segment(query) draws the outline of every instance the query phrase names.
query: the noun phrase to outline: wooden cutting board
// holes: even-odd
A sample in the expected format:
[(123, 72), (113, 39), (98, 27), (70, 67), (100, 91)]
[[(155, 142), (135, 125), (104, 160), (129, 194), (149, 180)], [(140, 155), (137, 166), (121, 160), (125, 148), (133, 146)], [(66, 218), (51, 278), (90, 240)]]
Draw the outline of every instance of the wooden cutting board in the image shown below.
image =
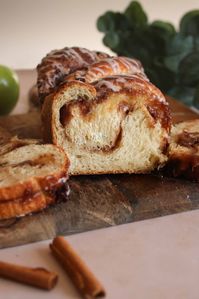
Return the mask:
[[(180, 179), (176, 179), (159, 176), (155, 175), (110, 175), (88, 176), (72, 177), (69, 181), (71, 192), (68, 201), (60, 203), (49, 208), (42, 212), (21, 218), (13, 219), (4, 221), (0, 221), (0, 248), (14, 246), (52, 238), (58, 234), (66, 235), (105, 227), (167, 215), (199, 208), (199, 184)], [(0, 125), (8, 129), (14, 134), (18, 134), (21, 137), (41, 138), (41, 127), (39, 114), (35, 112), (25, 114), (8, 116), (0, 118)], [(186, 119), (191, 119), (198, 118), (198, 115), (175, 100), (169, 99), (174, 121), (177, 122)], [(26, 71), (19, 73), (24, 80), (21, 84), (24, 89), (21, 91), (21, 95), (25, 96), (25, 90), (28, 91), (34, 81), (35, 72)], [(21, 97), (20, 105), (27, 108), (27, 99)]]

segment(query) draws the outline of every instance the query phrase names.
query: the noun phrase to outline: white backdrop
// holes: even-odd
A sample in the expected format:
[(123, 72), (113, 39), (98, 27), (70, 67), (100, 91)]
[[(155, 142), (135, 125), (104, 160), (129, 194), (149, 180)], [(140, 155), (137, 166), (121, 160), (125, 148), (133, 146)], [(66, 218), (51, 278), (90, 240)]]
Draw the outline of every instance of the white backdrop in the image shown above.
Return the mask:
[[(30, 68), (35, 67), (42, 57), (48, 52), (53, 49), (68, 46), (82, 46), (93, 49), (109, 51), (102, 43), (102, 34), (96, 30), (96, 21), (99, 15), (103, 14), (106, 10), (123, 11), (130, 1), (128, 0), (40, 0), (0, 0), (0, 64), (4, 64), (14, 68)], [(140, 0), (144, 8), (148, 15), (150, 20), (159, 19), (167, 20), (177, 24), (181, 16), (187, 11), (195, 8), (199, 8), (199, 0), (169, 0), (165, 1), (145, 0)]]

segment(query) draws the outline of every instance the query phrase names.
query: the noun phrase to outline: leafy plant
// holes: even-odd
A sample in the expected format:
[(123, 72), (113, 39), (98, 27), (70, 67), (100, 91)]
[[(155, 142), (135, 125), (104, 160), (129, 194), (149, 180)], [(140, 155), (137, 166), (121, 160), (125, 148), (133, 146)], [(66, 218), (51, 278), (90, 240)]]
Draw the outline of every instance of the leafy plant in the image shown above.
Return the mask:
[(160, 20), (149, 23), (147, 15), (138, 1), (132, 1), (123, 13), (118, 12), (108, 11), (97, 19), (97, 29), (104, 33), (103, 43), (114, 52), (121, 56), (125, 56), (137, 58), (141, 61), (150, 80), (164, 92), (180, 100), (188, 105), (193, 105), (199, 108), (199, 10), (194, 10), (187, 13), (181, 18), (178, 32), (171, 23)]

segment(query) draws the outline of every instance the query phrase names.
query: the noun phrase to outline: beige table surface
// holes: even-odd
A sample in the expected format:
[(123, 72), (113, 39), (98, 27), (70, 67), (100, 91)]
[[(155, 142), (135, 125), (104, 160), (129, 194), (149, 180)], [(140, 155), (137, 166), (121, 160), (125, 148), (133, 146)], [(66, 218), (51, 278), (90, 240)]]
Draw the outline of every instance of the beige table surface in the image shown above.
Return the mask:
[[(66, 237), (87, 263), (104, 285), (107, 291), (107, 299), (199, 299), (199, 285), (198, 281), (199, 273), (199, 211), (193, 211), (180, 214), (109, 228), (99, 230), (70, 236)], [(80, 298), (71, 284), (64, 272), (59, 267), (52, 257), (48, 247), (49, 241), (45, 241), (15, 248), (5, 249), (0, 251), (0, 260), (32, 266), (43, 266), (59, 273), (60, 279), (56, 288), (50, 292), (44, 291), (21, 285), (0, 279), (0, 298), (11, 299), (65, 299)]]
[[(67, 238), (85, 260), (92, 270), (103, 283), (107, 291), (107, 299), (199, 299), (199, 285), (198, 281), (199, 273), (199, 210), (179, 214), (110, 228), (69, 236)], [(0, 250), (0, 260), (36, 267), (43, 266), (52, 270), (57, 271), (60, 275), (60, 279), (56, 288), (50, 292), (39, 290), (2, 279), (0, 281), (0, 298), (4, 299), (30, 299), (34, 298), (41, 299), (65, 299), (80, 298), (64, 272), (59, 267), (52, 257), (48, 248), (49, 241), (45, 241), (18, 247)], [(27, 94), (30, 87), (25, 84), (36, 79), (35, 74), (26, 70), (19, 73), (22, 84), (20, 99), (13, 113), (27, 112), (28, 106)]]

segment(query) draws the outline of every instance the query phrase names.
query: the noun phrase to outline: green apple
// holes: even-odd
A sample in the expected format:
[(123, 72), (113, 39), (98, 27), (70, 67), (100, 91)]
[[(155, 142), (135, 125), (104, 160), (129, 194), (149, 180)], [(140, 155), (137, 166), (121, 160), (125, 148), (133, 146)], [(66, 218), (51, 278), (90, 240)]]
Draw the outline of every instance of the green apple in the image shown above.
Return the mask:
[(0, 115), (5, 115), (11, 112), (12, 108), (13, 109), (17, 102), (19, 95), (19, 82), (17, 74), (11, 69), (5, 66), (1, 65), (0, 66)]

